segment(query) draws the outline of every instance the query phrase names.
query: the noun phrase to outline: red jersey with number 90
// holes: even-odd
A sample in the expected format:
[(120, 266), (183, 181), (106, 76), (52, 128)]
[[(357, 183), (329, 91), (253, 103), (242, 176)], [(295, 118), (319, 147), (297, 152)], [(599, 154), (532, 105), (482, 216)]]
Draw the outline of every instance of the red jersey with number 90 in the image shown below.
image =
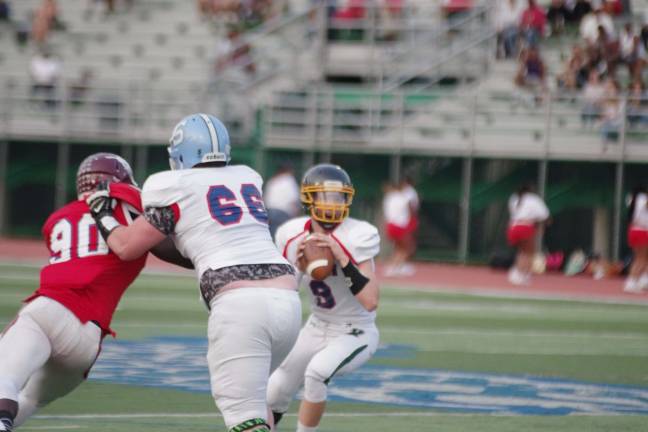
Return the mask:
[[(96, 321), (104, 331), (112, 333), (109, 327), (112, 317), (122, 295), (144, 267), (147, 254), (133, 261), (122, 261), (118, 256), (111, 252), (99, 232), (84, 200), (79, 200), (68, 204), (53, 213), (44, 224), (42, 232), (50, 253), (49, 263), (41, 271), (39, 289), (25, 301), (27, 302), (41, 295), (52, 298), (65, 306), (75, 314), (81, 322)], [(110, 195), (118, 199), (114, 214), (117, 220), (122, 224), (126, 225), (132, 222), (133, 216), (142, 212), (140, 193), (138, 189), (123, 183), (110, 185)]]

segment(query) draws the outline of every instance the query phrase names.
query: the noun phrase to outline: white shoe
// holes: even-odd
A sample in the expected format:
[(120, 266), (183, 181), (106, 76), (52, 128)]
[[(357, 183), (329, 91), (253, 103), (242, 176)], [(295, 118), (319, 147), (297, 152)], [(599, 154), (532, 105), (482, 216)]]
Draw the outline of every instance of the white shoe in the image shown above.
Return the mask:
[(385, 277), (392, 277), (398, 275), (397, 268), (393, 266), (387, 266), (384, 271), (383, 273)]
[(629, 293), (633, 293), (637, 294), (642, 292), (642, 289), (639, 282), (636, 278), (627, 278), (624, 285), (623, 291)]
[(527, 285), (529, 282), (529, 276), (524, 274), (517, 269), (516, 267), (512, 267), (509, 271), (508, 274), (508, 279), (511, 284), (516, 285)]
[(404, 276), (411, 276), (415, 274), (416, 270), (414, 266), (414, 265), (407, 263), (403, 263), (398, 270), (398, 274)]
[(639, 289), (644, 290), (648, 290), (648, 273), (644, 273), (639, 277), (638, 282)]

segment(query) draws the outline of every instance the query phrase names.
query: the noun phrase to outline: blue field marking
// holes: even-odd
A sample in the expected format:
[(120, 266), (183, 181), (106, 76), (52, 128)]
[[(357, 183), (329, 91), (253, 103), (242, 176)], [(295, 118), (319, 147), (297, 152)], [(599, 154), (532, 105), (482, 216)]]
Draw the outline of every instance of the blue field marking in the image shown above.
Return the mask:
[[(329, 389), (330, 400), (384, 404), (407, 407), (426, 408), (449, 412), (521, 415), (620, 414), (648, 414), (648, 388), (617, 385), (600, 384), (532, 376), (476, 373), (431, 369), (406, 368), (366, 365), (350, 374), (336, 377)], [(168, 388), (194, 392), (210, 393), (208, 372), (205, 358), (207, 347), (205, 338), (161, 337), (135, 341), (114, 341), (105, 344), (99, 360), (90, 374), (91, 379), (115, 383)], [(377, 350), (376, 357), (389, 358), (409, 357), (416, 354), (416, 347), (403, 345), (386, 345)]]

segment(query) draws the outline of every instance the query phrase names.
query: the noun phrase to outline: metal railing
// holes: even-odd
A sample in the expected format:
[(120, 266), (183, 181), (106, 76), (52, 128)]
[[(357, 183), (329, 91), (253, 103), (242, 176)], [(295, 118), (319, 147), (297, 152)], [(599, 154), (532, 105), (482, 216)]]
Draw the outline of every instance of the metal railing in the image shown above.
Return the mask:
[[(364, 9), (361, 17), (352, 19), (328, 18), (327, 27), (328, 42), (324, 53), (327, 59), (324, 63), (327, 70), (335, 74), (355, 73), (373, 78), (381, 89), (391, 91), (413, 79), (424, 78), (426, 83), (418, 87), (423, 89), (432, 85), (448, 71), (447, 65), (454, 66), (452, 76), (484, 75), (492, 59), (490, 45), (494, 43), (495, 32), (492, 23), (493, 2), (483, 1), (463, 15), (450, 20), (442, 17), (439, 3), (406, 7), (394, 11), (378, 3), (369, 3)], [(476, 73), (471, 73), (476, 69), (480, 70)], [(450, 64), (456, 59), (455, 65)]]
[(127, 83), (119, 82), (111, 86), (78, 87), (74, 82), (64, 81), (53, 87), (34, 87), (29, 80), (8, 79), (0, 87), (0, 140), (27, 139), (31, 140), (103, 142), (137, 144), (158, 144), (167, 141), (173, 125), (183, 117), (192, 112), (201, 111), (218, 113), (229, 126), (234, 139), (245, 139), (249, 132), (240, 121), (241, 115), (221, 100), (205, 97), (204, 87), (199, 85), (169, 89), (159, 85), (136, 82)]
[(648, 161), (648, 110), (644, 108), (630, 110), (624, 95), (619, 101), (621, 112), (616, 120), (607, 122), (584, 114), (582, 108), (584, 103), (578, 96), (554, 93), (541, 96), (525, 92), (514, 92), (504, 95), (478, 89), (473, 91), (397, 92), (380, 93), (327, 88), (300, 92), (283, 92), (276, 95), (273, 102), (265, 106), (264, 117), (265, 144), (270, 147), (293, 148), (330, 152), (369, 152), (398, 154), (403, 153), (471, 157), (622, 161)]

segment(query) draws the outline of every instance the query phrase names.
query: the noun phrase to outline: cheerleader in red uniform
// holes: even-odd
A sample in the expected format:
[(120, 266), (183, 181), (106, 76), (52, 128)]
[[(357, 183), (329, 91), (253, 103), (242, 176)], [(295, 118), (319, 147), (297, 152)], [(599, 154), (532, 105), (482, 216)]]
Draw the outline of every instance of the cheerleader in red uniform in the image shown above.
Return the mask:
[(636, 188), (631, 197), (628, 216), (629, 216), (629, 224), (627, 237), (629, 246), (633, 252), (633, 260), (624, 287), (624, 292), (639, 293), (648, 287), (648, 276), (645, 274), (648, 269), (648, 195), (644, 186)]
[(530, 186), (526, 185), (513, 194), (509, 200), (510, 223), (507, 232), (507, 237), (509, 244), (517, 249), (516, 259), (514, 265), (509, 272), (509, 281), (516, 285), (524, 285), (530, 283), (532, 261), (536, 248), (536, 234), (538, 226), (546, 221), (549, 217), (549, 210), (541, 197), (531, 191)]

